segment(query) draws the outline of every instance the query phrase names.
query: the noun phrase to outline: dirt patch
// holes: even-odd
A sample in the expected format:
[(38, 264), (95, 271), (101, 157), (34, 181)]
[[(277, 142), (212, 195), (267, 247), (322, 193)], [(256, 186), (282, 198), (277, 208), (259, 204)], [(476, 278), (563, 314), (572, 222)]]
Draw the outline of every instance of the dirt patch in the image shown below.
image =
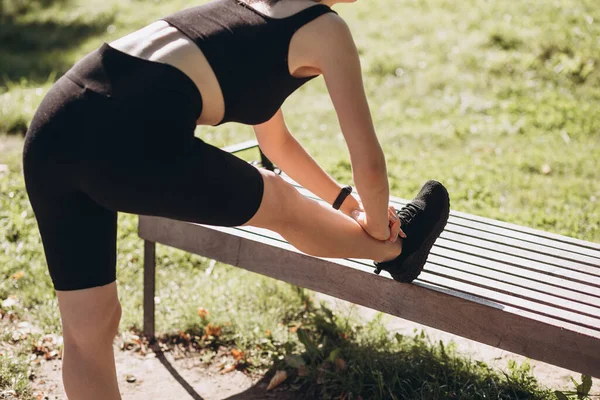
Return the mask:
[[(268, 379), (263, 377), (252, 377), (240, 371), (235, 371), (225, 374), (221, 374), (217, 365), (207, 367), (196, 355), (180, 358), (170, 353), (150, 353), (144, 356), (132, 352), (122, 351), (115, 344), (115, 357), (120, 389), (123, 400), (145, 400), (149, 399), (176, 400), (192, 399), (197, 400), (265, 400), (269, 399), (296, 400), (304, 399), (302, 395), (285, 391), (285, 387), (267, 392)], [(60, 359), (43, 363), (32, 385), (34, 392), (40, 399), (57, 400), (67, 400), (62, 384)]]

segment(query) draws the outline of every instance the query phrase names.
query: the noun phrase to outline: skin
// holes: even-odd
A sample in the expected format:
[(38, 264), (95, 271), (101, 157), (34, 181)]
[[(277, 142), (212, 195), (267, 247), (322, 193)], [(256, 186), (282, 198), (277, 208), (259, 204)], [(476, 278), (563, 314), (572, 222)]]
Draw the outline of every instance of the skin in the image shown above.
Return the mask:
[[(261, 169), (265, 188), (260, 208), (246, 224), (276, 231), (301, 251), (317, 256), (362, 258), (383, 261), (393, 259), (401, 253), (403, 233), (396, 215), (389, 206), (389, 189), (384, 155), (376, 136), (362, 81), (359, 57), (348, 27), (342, 18), (332, 13), (326, 13), (299, 29), (292, 38), (288, 58), (290, 75), (301, 77), (319, 74), (323, 76), (332, 100), (349, 150), (355, 184), (362, 203), (353, 196), (347, 198), (339, 211), (304, 197), (277, 175)], [(69, 400), (120, 400), (111, 341), (117, 332), (121, 311), (115, 282), (104, 286), (74, 291), (57, 291), (64, 339), (63, 366), (63, 381)], [(203, 98), (203, 109), (197, 123), (201, 125), (215, 125), (222, 119), (225, 109), (222, 92), (214, 73), (203, 54), (194, 43), (164, 21), (159, 21), (109, 44), (113, 47), (136, 57), (173, 65), (188, 75), (197, 86)], [(327, 174), (294, 138), (285, 123), (283, 114), (280, 109), (269, 121), (253, 127), (263, 152), (290, 177), (331, 205), (342, 187)], [(309, 0), (285, 0), (271, 7), (259, 1), (250, 4), (258, 11), (275, 18), (286, 17), (317, 3)], [(322, 4), (333, 6), (339, 3), (352, 3), (354, 0), (322, 0)]]

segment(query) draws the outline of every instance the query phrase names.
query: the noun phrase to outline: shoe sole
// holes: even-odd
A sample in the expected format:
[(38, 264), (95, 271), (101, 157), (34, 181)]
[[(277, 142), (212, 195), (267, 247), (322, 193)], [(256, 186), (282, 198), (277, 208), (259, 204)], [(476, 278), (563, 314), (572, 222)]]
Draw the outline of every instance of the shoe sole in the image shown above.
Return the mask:
[(398, 273), (390, 273), (390, 274), (394, 280), (405, 283), (409, 283), (416, 279), (423, 269), (431, 249), (433, 245), (444, 229), (447, 223), (449, 216), (450, 203), (448, 191), (445, 190), (447, 202), (442, 214), (445, 218), (439, 220), (425, 240), (422, 246), (414, 253), (406, 258), (403, 263), (402, 272)]

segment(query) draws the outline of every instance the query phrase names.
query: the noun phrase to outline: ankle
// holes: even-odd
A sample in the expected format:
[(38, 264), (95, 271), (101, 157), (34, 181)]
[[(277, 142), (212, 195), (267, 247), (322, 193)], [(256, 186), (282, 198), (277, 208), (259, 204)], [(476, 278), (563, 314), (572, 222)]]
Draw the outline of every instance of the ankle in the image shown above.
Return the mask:
[(375, 259), (374, 261), (379, 262), (383, 262), (390, 261), (395, 259), (401, 254), (402, 250), (402, 240), (403, 239), (399, 238), (393, 243), (389, 243), (386, 253), (382, 255), (379, 259)]

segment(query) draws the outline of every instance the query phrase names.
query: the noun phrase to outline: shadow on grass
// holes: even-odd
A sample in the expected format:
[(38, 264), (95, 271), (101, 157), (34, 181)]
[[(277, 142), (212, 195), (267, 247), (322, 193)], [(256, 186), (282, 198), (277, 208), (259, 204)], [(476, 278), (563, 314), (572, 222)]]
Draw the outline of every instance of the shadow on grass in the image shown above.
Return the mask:
[(91, 18), (78, 17), (72, 20), (37, 20), (22, 16), (10, 15), (4, 15), (1, 21), (2, 29), (0, 29), (0, 85), (6, 85), (8, 81), (17, 81), (23, 78), (32, 81), (47, 81), (49, 76), (54, 73), (63, 74), (74, 62), (69, 50), (78, 46), (88, 38), (102, 33), (113, 20), (113, 16), (104, 14)]
[[(515, 363), (509, 364), (508, 371), (499, 371), (491, 368), (484, 363), (466, 358), (454, 350), (454, 346), (432, 341), (421, 331), (413, 336), (391, 335), (380, 320), (375, 319), (367, 324), (353, 323), (341, 319), (324, 306), (318, 308), (310, 306), (302, 313), (306, 315), (301, 328), (296, 331), (298, 339), (283, 343), (277, 341), (270, 336), (262, 340), (259, 347), (260, 352), (270, 351), (273, 357), (272, 367), (263, 379), (245, 392), (229, 397), (228, 400), (254, 399), (347, 399), (397, 400), (402, 399), (528, 399), (545, 400), (553, 398), (551, 392), (539, 386), (527, 363), (519, 366)], [(275, 371), (286, 370), (287, 378), (274, 394), (265, 390)], [(175, 343), (183, 338), (199, 336), (194, 334), (182, 335), (177, 338), (162, 338), (163, 342)], [(175, 378), (190, 394), (189, 385), (176, 373)], [(210, 345), (216, 348), (221, 346), (230, 347), (231, 343), (222, 342), (217, 346), (216, 342)], [(196, 347), (194, 343), (185, 338), (186, 346)], [(252, 348), (247, 349), (249, 357), (255, 359)]]

